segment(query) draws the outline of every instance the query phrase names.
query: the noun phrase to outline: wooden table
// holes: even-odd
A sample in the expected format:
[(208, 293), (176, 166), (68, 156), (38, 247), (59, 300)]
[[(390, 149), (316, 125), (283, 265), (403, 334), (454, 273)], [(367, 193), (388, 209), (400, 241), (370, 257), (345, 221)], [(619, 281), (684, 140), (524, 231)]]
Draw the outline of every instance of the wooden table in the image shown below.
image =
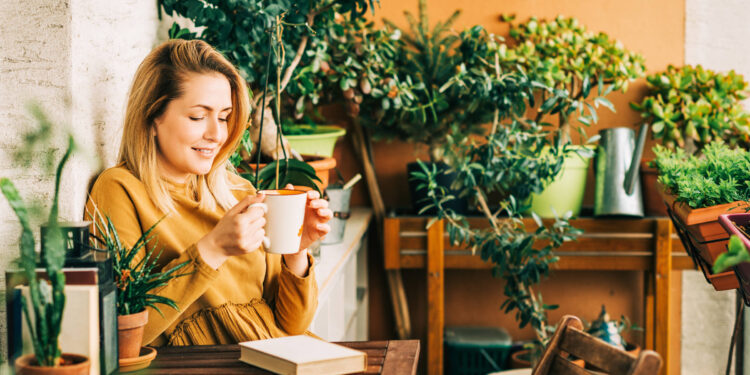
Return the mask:
[[(238, 345), (217, 345), (209, 346), (162, 347), (157, 349), (158, 353), (156, 358), (148, 368), (137, 373), (154, 375), (210, 374), (271, 374), (266, 371), (239, 361), (240, 349)], [(380, 374), (387, 375), (416, 374), (420, 345), (418, 340), (391, 340), (382, 341), (339, 342), (342, 345), (366, 352), (368, 364), (365, 374)]]
[[(670, 282), (673, 270), (693, 269), (694, 265), (674, 232), (671, 221), (667, 217), (661, 218), (627, 219), (585, 218), (570, 220), (571, 226), (585, 230), (577, 241), (566, 243), (554, 253), (561, 259), (551, 267), (555, 270), (625, 270), (645, 272), (645, 347), (657, 351), (662, 357), (664, 364), (662, 374), (668, 374), (670, 339), (670, 316), (672, 307), (670, 303)], [(403, 327), (396, 327), (409, 338), (411, 325), (403, 286), (400, 282), (400, 269), (426, 269), (427, 287), (427, 373), (434, 375), (443, 375), (444, 283), (444, 269), (479, 269), (488, 270), (493, 266), (464, 248), (450, 244), (442, 221), (438, 221), (427, 230), (428, 217), (396, 216), (386, 218), (384, 222), (384, 245), (385, 267), (391, 281), (391, 298), (398, 321), (403, 322)], [(470, 218), (471, 227), (487, 225), (487, 221), (482, 218)], [(537, 229), (533, 219), (525, 219), (524, 224), (528, 230)]]

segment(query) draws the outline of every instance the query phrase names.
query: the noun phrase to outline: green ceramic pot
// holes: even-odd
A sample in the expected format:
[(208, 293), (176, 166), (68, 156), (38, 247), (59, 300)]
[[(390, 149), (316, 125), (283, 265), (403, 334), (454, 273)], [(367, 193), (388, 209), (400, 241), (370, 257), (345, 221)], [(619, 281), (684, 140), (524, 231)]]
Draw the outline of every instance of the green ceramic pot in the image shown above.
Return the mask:
[(555, 212), (559, 218), (570, 210), (575, 217), (580, 214), (582, 204), (585, 191), (588, 168), (591, 158), (582, 156), (577, 153), (570, 153), (565, 158), (561, 172), (556, 177), (541, 193), (532, 195), (532, 199), (531, 210), (543, 218), (551, 218), (555, 217)]
[(345, 135), (346, 130), (338, 126), (326, 125), (318, 125), (313, 134), (299, 135), (286, 135), (291, 147), (295, 150), (304, 155), (314, 155), (326, 157), (332, 157), (336, 141), (341, 137)]

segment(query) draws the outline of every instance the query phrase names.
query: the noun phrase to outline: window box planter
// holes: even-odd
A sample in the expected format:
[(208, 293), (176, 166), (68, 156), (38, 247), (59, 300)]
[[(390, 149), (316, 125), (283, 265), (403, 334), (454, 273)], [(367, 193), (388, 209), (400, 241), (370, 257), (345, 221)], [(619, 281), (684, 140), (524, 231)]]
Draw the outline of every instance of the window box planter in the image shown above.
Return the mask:
[(739, 282), (733, 271), (729, 271), (716, 274), (711, 273), (711, 267), (716, 258), (722, 253), (726, 251), (729, 235), (719, 222), (719, 215), (735, 212), (748, 205), (744, 202), (735, 202), (703, 208), (694, 209), (681, 202), (675, 202), (675, 196), (666, 191), (663, 185), (658, 184), (659, 191), (669, 210), (671, 218), (688, 254), (692, 257), (695, 264), (704, 274), (707, 280), (717, 290), (726, 290), (739, 288)]

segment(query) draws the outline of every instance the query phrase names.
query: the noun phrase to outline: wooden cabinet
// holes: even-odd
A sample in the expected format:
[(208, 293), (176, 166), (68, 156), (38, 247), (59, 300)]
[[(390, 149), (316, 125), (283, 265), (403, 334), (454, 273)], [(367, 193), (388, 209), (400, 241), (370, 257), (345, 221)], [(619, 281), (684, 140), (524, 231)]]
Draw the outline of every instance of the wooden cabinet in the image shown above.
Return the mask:
[(310, 327), (310, 331), (328, 341), (367, 341), (368, 322), (367, 231), (372, 216), (370, 208), (353, 208), (350, 217), (347, 221), (343, 241), (337, 244), (321, 246), (320, 256), (316, 258), (316, 278), (319, 289), (318, 306), (315, 317)]

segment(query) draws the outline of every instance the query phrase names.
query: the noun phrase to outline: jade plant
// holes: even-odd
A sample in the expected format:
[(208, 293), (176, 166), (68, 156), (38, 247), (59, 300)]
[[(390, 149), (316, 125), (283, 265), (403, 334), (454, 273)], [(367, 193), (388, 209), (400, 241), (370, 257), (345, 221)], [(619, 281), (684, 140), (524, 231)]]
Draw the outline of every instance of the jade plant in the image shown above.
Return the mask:
[[(36, 360), (39, 366), (48, 367), (56, 367), (62, 365), (61, 351), (59, 343), (59, 338), (66, 299), (64, 292), (65, 276), (62, 270), (65, 260), (66, 247), (59, 222), (58, 212), (60, 196), (60, 187), (62, 172), (67, 162), (76, 150), (76, 145), (72, 136), (68, 134), (65, 138), (66, 142), (65, 152), (55, 168), (54, 195), (46, 224), (48, 229), (43, 232), (41, 255), (41, 265), (45, 270), (49, 281), (41, 279), (36, 275), (37, 255), (35, 249), (35, 241), (30, 221), (29, 210), (21, 197), (19, 192), (11, 180), (7, 178), (0, 178), (0, 189), (14, 212), (22, 228), (19, 246), (20, 250), (20, 264), (29, 286), (30, 305), (33, 310), (31, 315), (25, 296), (21, 295), (21, 306), (30, 335)], [(32, 163), (30, 156), (43, 147), (49, 147), (53, 126), (51, 122), (38, 106), (32, 106), (32, 113), (39, 124), (39, 128), (26, 134), (24, 138), (24, 144), (15, 156), (25, 163)], [(47, 149), (47, 164), (52, 164), (55, 153)]]
[[(627, 91), (630, 82), (644, 75), (644, 62), (641, 56), (624, 48), (621, 43), (602, 32), (596, 33), (590, 32), (576, 19), (559, 16), (551, 20), (541, 20), (534, 17), (523, 23), (513, 24), (514, 16), (502, 16), (502, 21), (510, 24), (510, 39), (512, 47), (503, 47), (499, 57), (503, 67), (521, 66), (532, 79), (554, 89), (557, 95), (550, 96), (548, 92), (540, 90), (535, 122), (539, 122), (549, 115), (557, 115), (565, 140), (571, 139), (571, 120), (575, 119), (581, 124), (587, 126), (598, 121), (597, 109), (602, 106), (614, 112), (614, 106), (606, 97), (614, 91)], [(580, 132), (584, 132), (582, 126), (575, 126)], [(582, 141), (586, 141), (586, 137), (582, 134)]]
[(662, 145), (656, 145), (653, 150), (656, 156), (654, 163), (659, 171), (658, 181), (672, 194), (676, 196), (676, 202), (683, 202), (693, 209), (706, 207), (738, 201), (750, 201), (750, 154), (747, 150), (739, 148), (733, 149), (725, 143), (719, 140), (712, 142), (705, 146), (702, 156), (688, 155), (682, 148), (669, 149)]
[[(582, 232), (568, 224), (569, 214), (546, 223), (533, 213), (533, 220), (524, 219), (522, 213), (528, 209), (528, 200), (532, 193), (539, 193), (550, 180), (560, 171), (566, 146), (561, 140), (560, 131), (552, 133), (531, 118), (525, 118), (529, 104), (534, 102), (534, 89), (544, 84), (530, 80), (523, 72), (502, 70), (496, 57), (483, 59), (493, 73), (487, 82), (489, 91), (496, 93), (490, 103), (493, 114), (491, 130), (483, 138), (447, 137), (446, 153), (454, 162), (452, 169), (458, 175), (449, 190), (436, 182), (439, 172), (433, 163), (431, 167), (420, 161), (421, 171), (413, 174), (423, 188), (428, 189), (426, 209), (436, 209), (435, 217), (428, 222), (428, 226), (443, 218), (451, 243), (464, 245), (493, 265), (492, 275), (505, 281), (503, 309), (507, 313), (513, 312), (521, 328), (530, 325), (537, 334), (533, 352), (538, 355), (550, 337), (547, 311), (557, 306), (543, 303), (542, 295), (534, 290), (538, 283), (549, 274), (550, 268), (558, 259), (553, 252), (565, 242), (574, 239)], [(472, 225), (465, 215), (456, 212), (444, 203), (454, 199), (452, 192), (477, 202), (477, 207), (486, 221), (485, 225)]]
[(746, 148), (750, 145), (750, 115), (743, 108), (741, 101), (747, 98), (747, 83), (742, 76), (732, 71), (721, 73), (705, 69), (701, 65), (677, 67), (671, 65), (664, 71), (647, 76), (649, 92), (640, 103), (631, 103), (631, 107), (640, 113), (645, 122), (651, 124), (652, 136), (669, 148), (682, 147), (692, 154), (698, 152), (713, 140), (721, 139), (733, 146), (737, 145)]

